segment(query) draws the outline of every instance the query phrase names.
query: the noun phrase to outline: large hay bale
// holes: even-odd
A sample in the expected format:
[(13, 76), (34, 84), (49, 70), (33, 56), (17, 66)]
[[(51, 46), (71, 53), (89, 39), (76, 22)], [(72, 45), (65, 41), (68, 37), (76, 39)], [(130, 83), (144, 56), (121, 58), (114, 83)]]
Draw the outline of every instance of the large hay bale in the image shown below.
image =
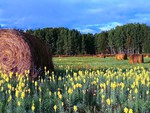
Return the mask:
[(127, 54), (116, 54), (116, 59), (119, 60), (127, 60)]
[(20, 31), (8, 29), (0, 29), (0, 66), (3, 72), (7, 73), (11, 72), (15, 73), (24, 74), (25, 69), (26, 70), (30, 70), (30, 76), (33, 76), (31, 77), (36, 78), (41, 71), (46, 65), (47, 69), (53, 70), (53, 67), (52, 58), (46, 46), (38, 39), (26, 33)]
[(133, 54), (131, 55), (130, 56), (129, 62), (130, 64), (137, 63), (143, 63), (144, 61), (143, 55), (141, 54)]
[(134, 58), (135, 60), (134, 55), (130, 55), (129, 59), (129, 63), (132, 64), (136, 61), (134, 61)]

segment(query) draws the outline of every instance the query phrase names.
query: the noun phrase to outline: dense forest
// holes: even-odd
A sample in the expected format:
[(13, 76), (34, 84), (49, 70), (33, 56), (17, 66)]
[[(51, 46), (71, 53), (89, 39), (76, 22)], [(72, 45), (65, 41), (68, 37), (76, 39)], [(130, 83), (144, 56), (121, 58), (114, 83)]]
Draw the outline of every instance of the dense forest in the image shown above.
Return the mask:
[(126, 53), (128, 54), (133, 53), (150, 53), (150, 27), (145, 24), (141, 24), (137, 23), (134, 24), (132, 23), (121, 26), (118, 26), (115, 28), (108, 31), (103, 31), (99, 33), (93, 34), (87, 33), (89, 34), (83, 34), (76, 30), (70, 30), (66, 28), (60, 27), (62, 28), (51, 28), (35, 29), (36, 30), (29, 29), (25, 31), (37, 37), (46, 42), (50, 49), (51, 48), (52, 55), (70, 55), (89, 54), (107, 54)]

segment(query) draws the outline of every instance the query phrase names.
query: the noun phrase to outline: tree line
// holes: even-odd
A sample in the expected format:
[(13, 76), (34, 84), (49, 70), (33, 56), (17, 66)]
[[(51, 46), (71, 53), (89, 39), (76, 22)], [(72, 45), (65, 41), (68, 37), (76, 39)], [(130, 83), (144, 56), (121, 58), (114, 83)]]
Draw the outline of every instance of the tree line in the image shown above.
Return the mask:
[(26, 30), (26, 32), (33, 35), (42, 40), (46, 42), (49, 47), (50, 48), (53, 55), (76, 55), (83, 54), (81, 55), (88, 54), (107, 54), (126, 53), (128, 54), (133, 53), (150, 53), (150, 27), (145, 24), (141, 24), (137, 23), (134, 24), (132, 23), (121, 26), (118, 26), (108, 31), (103, 31), (99, 33), (93, 34), (89, 33), (85, 34), (83, 34), (78, 31), (74, 29), (70, 30), (67, 28), (62, 27), (58, 28), (50, 28), (36, 29), (34, 30), (30, 29)]

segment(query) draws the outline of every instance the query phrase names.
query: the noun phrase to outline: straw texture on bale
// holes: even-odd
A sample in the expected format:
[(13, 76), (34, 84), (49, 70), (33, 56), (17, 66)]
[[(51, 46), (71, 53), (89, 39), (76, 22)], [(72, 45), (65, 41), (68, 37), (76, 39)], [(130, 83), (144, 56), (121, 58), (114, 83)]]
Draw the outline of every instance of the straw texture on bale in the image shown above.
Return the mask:
[(31, 35), (28, 34), (20, 31), (9, 29), (0, 29), (0, 64), (1, 70), (5, 73), (14, 72), (12, 73), (24, 74), (25, 70), (30, 70), (30, 74), (29, 75), (34, 78), (38, 76), (38, 75), (44, 67), (45, 65), (49, 70), (53, 70), (53, 67), (52, 58), (46, 46), (39, 40)]
[(141, 54), (133, 54), (131, 55), (130, 56), (129, 62), (130, 64), (137, 63), (143, 63), (144, 61), (143, 55)]
[(127, 54), (116, 54), (116, 59), (119, 60), (127, 60)]

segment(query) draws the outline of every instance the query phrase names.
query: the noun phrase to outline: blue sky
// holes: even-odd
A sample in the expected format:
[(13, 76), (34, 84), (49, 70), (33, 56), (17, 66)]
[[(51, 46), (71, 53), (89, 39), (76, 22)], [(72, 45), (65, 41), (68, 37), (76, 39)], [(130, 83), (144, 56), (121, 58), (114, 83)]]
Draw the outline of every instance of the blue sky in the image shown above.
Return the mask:
[(82, 32), (83, 33), (96, 33), (102, 31), (108, 30), (118, 25), (122, 25), (128, 23), (145, 23), (150, 26), (150, 1), (148, 0), (0, 0), (0, 25), (1, 27), (30, 29), (49, 27), (66, 27), (70, 29), (76, 29)]

